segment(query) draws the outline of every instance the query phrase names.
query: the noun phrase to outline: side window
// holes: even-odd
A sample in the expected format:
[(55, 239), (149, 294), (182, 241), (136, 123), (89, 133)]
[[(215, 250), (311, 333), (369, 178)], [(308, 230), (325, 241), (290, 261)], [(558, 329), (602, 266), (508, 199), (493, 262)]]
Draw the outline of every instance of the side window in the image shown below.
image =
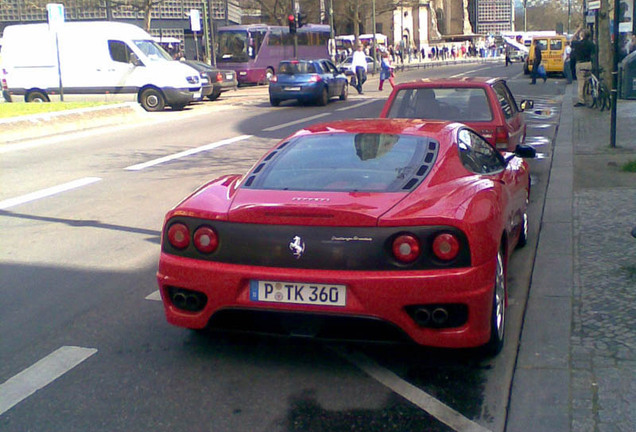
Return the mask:
[(467, 129), (461, 129), (458, 134), (458, 147), (461, 161), (465, 168), (470, 171), (477, 174), (494, 174), (502, 171), (505, 167), (500, 154), (495, 148), (477, 134)]
[(551, 39), (550, 42), (550, 50), (553, 51), (561, 51), (563, 48), (562, 40), (560, 39)]
[(497, 96), (500, 105), (506, 119), (512, 118), (517, 111), (515, 102), (510, 93), (507, 89), (502, 83), (497, 83), (493, 88)]
[(546, 39), (540, 39), (538, 40), (538, 44), (539, 46), (541, 51), (543, 51), (547, 50), (548, 46), (548, 40)]
[(132, 51), (124, 42), (120, 41), (109, 40), (108, 43), (109, 48), (110, 56), (113, 61), (125, 63), (129, 63), (131, 57)]

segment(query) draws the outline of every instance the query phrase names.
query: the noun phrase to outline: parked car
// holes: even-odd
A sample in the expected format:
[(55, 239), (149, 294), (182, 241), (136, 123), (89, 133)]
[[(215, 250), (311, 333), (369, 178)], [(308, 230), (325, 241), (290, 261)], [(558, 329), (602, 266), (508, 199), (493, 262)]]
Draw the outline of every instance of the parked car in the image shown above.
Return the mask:
[(526, 59), (527, 55), (526, 53), (521, 50), (518, 50), (514, 49), (510, 51), (509, 57), (511, 62), (517, 62), (524, 63)]
[(231, 90), (236, 90), (238, 83), (235, 71), (215, 68), (208, 64), (200, 61), (192, 60), (185, 60), (186, 63), (201, 73), (206, 75), (209, 83), (210, 89), (203, 96), (208, 98), (210, 101), (214, 101), (219, 97), (221, 93)]
[(281, 141), (265, 154), (247, 174), (226, 175), (203, 185), (166, 214), (157, 277), (167, 319), (171, 324), (192, 329), (219, 328), (325, 337), (410, 339), (421, 345), (458, 348), (484, 346), (490, 354), (500, 351), (504, 338), (507, 262), (513, 250), (527, 241), (527, 206), (530, 187), (528, 165), (517, 156), (534, 157), (535, 150), (523, 145), (506, 158), (473, 130), (459, 123), (414, 120), (360, 119), (312, 125)]
[[(338, 64), (338, 70), (348, 76), (352, 76), (355, 74), (351, 70), (351, 66), (353, 58), (352, 56), (348, 56), (345, 60)], [(373, 58), (370, 56), (366, 56), (367, 68), (367, 72), (371, 73), (375, 71)], [(381, 64), (378, 60), (377, 65), (378, 70)]]
[(324, 59), (318, 60), (288, 60), (280, 62), (277, 74), (271, 78), (269, 85), (269, 98), (272, 106), (278, 106), (282, 100), (294, 99), (303, 102), (314, 101), (321, 105), (326, 105), (331, 98), (338, 97), (342, 100), (346, 100), (348, 96), (348, 84), (346, 76), (338, 71), (334, 64), (330, 60)]
[(200, 99), (207, 97), (212, 94), (213, 88), (212, 84), (210, 83), (210, 79), (206, 69), (202, 67), (200, 62), (182, 59), (181, 61), (192, 68), (196, 70), (199, 75), (201, 86), (201, 95)]
[(522, 111), (533, 107), (534, 102), (530, 100), (522, 100), (519, 106), (504, 79), (498, 78), (465, 78), (449, 79), (425, 79), (396, 85), (385, 104), (380, 115), (381, 118), (418, 118), (423, 119), (457, 121), (464, 123), (474, 129), (498, 149), (504, 151), (514, 151), (516, 146), (525, 142), (526, 126)]

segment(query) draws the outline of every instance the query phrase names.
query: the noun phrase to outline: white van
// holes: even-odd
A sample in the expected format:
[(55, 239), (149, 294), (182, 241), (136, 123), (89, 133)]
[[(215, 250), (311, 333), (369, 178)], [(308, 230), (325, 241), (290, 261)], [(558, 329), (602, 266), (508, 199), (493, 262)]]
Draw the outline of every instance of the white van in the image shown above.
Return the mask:
[[(189, 103), (201, 97), (201, 85), (198, 72), (185, 64), (174, 60), (156, 43), (150, 35), (135, 25), (115, 22), (100, 21), (96, 22), (69, 22), (62, 24), (58, 32), (59, 62), (64, 100), (83, 99), (90, 95), (99, 95), (107, 100), (137, 100), (147, 111), (160, 111), (167, 105), (175, 109), (182, 109)], [(50, 100), (49, 95), (59, 94), (60, 84), (55, 33), (49, 30), (48, 23), (6, 26), (3, 34), (2, 61), (0, 68), (6, 81), (8, 94), (24, 96), (26, 102)]]

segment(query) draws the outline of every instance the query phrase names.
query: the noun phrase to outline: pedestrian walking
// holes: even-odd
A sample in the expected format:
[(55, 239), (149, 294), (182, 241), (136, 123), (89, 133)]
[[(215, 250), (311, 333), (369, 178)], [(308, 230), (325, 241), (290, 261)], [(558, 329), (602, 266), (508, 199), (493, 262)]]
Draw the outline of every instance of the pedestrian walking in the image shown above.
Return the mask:
[[(531, 77), (532, 78), (531, 85), (536, 85), (536, 80), (539, 75), (539, 67), (541, 63), (542, 59), (542, 54), (541, 49), (539, 45), (539, 41), (537, 39), (533, 39), (533, 49), (534, 57), (532, 66)], [(546, 77), (544, 76), (544, 82), (546, 81)]]
[(506, 42), (505, 51), (505, 66), (508, 67), (511, 62), (510, 55), (510, 47)]
[(566, 42), (563, 54), (563, 63), (564, 63), (563, 67), (564, 75), (566, 79), (568, 84), (572, 84), (573, 78), (572, 80), (571, 63), (571, 54), (572, 48), (571, 50), (570, 42)]
[(589, 30), (580, 27), (575, 34), (573, 39), (571, 56), (576, 60), (576, 70), (578, 101), (573, 105), (576, 107), (584, 106), (584, 89), (585, 79), (591, 73), (592, 67), (592, 56), (594, 55), (596, 48), (590, 38), (590, 34)]
[(356, 78), (356, 82), (355, 87), (359, 94), (362, 94), (362, 87), (364, 83), (367, 79), (367, 67), (366, 56), (363, 50), (363, 46), (360, 42), (357, 46), (357, 50), (353, 54), (351, 66), (351, 70)]
[(392, 88), (395, 86), (394, 79), (394, 68), (391, 62), (391, 60), (387, 53), (383, 53), (382, 55), (379, 86), (379, 91), (383, 91), (383, 85), (385, 80), (388, 80)]

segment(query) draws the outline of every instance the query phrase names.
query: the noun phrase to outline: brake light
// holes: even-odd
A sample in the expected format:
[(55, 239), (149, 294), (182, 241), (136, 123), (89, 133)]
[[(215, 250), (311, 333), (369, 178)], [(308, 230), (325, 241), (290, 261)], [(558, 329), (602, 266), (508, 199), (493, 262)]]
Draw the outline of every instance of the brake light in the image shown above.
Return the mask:
[(218, 72), (220, 73), (217, 73), (216, 78), (217, 82), (221, 82), (223, 81), (223, 77), (222, 73)]
[(433, 249), (433, 253), (440, 259), (444, 261), (448, 261), (454, 259), (458, 254), (460, 249), (460, 245), (457, 237), (452, 234), (448, 233), (444, 233), (438, 235), (434, 240), (432, 245)]
[(322, 81), (322, 77), (321, 79), (320, 75), (313, 75), (309, 78), (308, 82), (312, 83), (317, 82), (318, 82)]
[(186, 225), (182, 223), (176, 223), (171, 225), (168, 231), (168, 240), (170, 244), (174, 247), (178, 249), (184, 249), (188, 247), (190, 243), (190, 234), (188, 229)]
[(498, 148), (500, 144), (504, 144), (507, 148), (509, 136), (508, 131), (505, 127), (498, 126), (495, 130), (495, 144)]
[(397, 260), (403, 263), (410, 263), (416, 260), (419, 256), (421, 252), (420, 242), (413, 234), (404, 234), (399, 236), (393, 241), (392, 250), (394, 255)]
[(195, 232), (193, 237), (195, 246), (200, 252), (205, 253), (210, 253), (217, 249), (218, 243), (218, 237), (215, 231), (211, 227), (205, 226), (200, 226)]

